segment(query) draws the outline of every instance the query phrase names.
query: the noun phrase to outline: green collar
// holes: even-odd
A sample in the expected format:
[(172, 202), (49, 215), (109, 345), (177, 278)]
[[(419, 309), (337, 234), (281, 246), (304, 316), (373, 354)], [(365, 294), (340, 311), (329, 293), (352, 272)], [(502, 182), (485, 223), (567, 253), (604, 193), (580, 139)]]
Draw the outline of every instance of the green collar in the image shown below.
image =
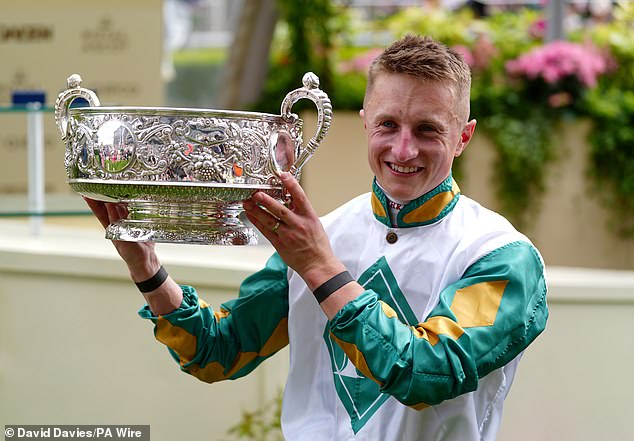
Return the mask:
[(401, 209), (397, 216), (397, 225), (393, 226), (389, 218), (388, 199), (386, 195), (377, 183), (375, 178), (373, 184), (372, 201), (371, 199), (373, 214), (377, 220), (389, 227), (396, 227), (403, 228), (427, 225), (435, 222), (443, 218), (453, 209), (459, 198), (461, 191), (451, 175), (431, 191), (408, 203)]

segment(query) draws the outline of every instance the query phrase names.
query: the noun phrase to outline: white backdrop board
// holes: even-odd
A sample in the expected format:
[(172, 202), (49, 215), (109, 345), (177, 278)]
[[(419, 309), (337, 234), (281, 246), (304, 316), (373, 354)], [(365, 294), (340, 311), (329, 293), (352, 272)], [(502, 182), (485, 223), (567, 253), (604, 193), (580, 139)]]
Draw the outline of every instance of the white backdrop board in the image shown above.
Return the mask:
[[(46, 107), (52, 107), (59, 92), (66, 87), (66, 78), (73, 73), (82, 74), (84, 86), (96, 91), (103, 105), (134, 105), (155, 106), (163, 104), (163, 84), (160, 73), (163, 23), (162, 0), (136, 0), (132, 2), (123, 0), (98, 1), (94, 0), (2, 0), (0, 19), (0, 107), (6, 108), (11, 105), (13, 92), (19, 90), (43, 90), (46, 94)], [(27, 187), (26, 168), (26, 114), (5, 111), (0, 114), (0, 195), (24, 193)], [(54, 122), (53, 112), (44, 112), (46, 192), (68, 192), (63, 164), (64, 148)]]

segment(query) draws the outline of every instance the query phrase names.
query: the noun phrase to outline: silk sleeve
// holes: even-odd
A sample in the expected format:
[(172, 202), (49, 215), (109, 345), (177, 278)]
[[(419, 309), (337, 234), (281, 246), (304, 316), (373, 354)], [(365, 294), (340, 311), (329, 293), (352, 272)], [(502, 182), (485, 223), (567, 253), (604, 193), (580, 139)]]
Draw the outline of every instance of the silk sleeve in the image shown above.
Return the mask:
[(216, 312), (204, 301), (199, 298), (194, 288), (183, 285), (183, 301), (180, 308), (166, 315), (154, 316), (147, 305), (139, 311), (140, 317), (153, 321), (155, 338), (166, 346), (182, 370), (206, 382), (238, 378), (249, 373), (263, 361), (288, 344), (288, 290), (287, 267), (276, 252), (268, 261), (265, 268), (245, 279), (241, 285), (238, 297), (221, 305)]
[(424, 321), (412, 326), (403, 323), (391, 307), (378, 299), (377, 294), (369, 290), (345, 306), (329, 323), (331, 334), (360, 372), (378, 383), (382, 391), (393, 396), (406, 405), (420, 409), (474, 390), (478, 387), (478, 380), (493, 370), (503, 366), (522, 352), (545, 328), (548, 312), (546, 301), (546, 286), (543, 263), (536, 249), (527, 242), (514, 242), (485, 255), (469, 267), (460, 279), (445, 288), (440, 294), (440, 301)]

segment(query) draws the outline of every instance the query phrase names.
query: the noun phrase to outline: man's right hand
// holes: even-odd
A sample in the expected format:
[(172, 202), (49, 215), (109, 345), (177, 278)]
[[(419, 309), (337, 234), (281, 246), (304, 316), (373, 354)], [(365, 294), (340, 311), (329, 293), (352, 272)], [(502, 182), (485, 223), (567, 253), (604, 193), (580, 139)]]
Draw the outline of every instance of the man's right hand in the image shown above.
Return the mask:
[[(149, 279), (160, 269), (160, 263), (154, 249), (154, 243), (150, 242), (130, 242), (113, 240), (112, 242), (119, 254), (127, 265), (134, 283)], [(108, 228), (108, 225), (126, 217), (128, 213), (126, 205), (122, 203), (108, 203), (87, 198), (84, 198), (89, 207), (104, 228)]]
[[(161, 265), (155, 250), (154, 242), (130, 242), (113, 240), (112, 242), (119, 254), (127, 265), (133, 282), (141, 282), (149, 279), (157, 273)], [(157, 315), (167, 314), (180, 307), (183, 297), (181, 288), (169, 275), (167, 280), (159, 287), (153, 291), (143, 294), (151, 310)], [(125, 204), (119, 203), (107, 203), (87, 198), (84, 198), (91, 210), (105, 229), (109, 224), (126, 217), (128, 213)]]

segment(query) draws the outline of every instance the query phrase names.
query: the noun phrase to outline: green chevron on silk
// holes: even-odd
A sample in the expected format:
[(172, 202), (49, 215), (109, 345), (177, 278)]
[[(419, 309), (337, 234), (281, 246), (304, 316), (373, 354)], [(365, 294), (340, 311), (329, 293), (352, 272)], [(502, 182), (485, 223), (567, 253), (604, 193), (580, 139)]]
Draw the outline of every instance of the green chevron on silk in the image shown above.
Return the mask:
[[(350, 417), (353, 430), (356, 434), (390, 396), (380, 391), (379, 385), (359, 372), (341, 348), (331, 337), (329, 325), (325, 326), (324, 337), (331, 359), (335, 385), (337, 393), (343, 405)], [(386, 303), (396, 311), (401, 321), (410, 325), (415, 325), (418, 321), (398, 286), (397, 282), (385, 258), (383, 257), (370, 267), (359, 277), (358, 281), (365, 289), (374, 291), (382, 301)]]

